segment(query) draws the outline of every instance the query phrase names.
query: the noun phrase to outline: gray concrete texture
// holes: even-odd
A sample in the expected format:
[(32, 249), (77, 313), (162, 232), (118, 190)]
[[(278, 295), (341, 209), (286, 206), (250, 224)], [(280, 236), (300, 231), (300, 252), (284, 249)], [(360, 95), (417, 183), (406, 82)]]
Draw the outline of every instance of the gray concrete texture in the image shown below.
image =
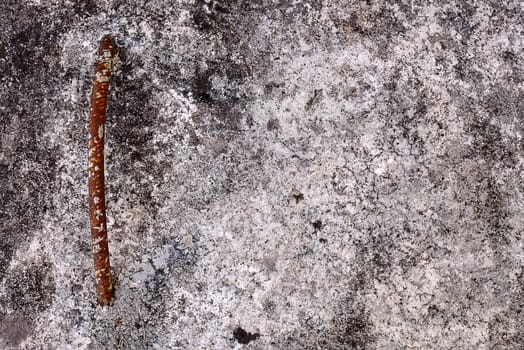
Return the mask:
[[(399, 349), (524, 350), (523, 212), (524, 208), (524, 107), (523, 4), (520, 0), (378, 1), (315, 0), (131, 1), (3, 0), (0, 4), (0, 128), (0, 349)], [(116, 287), (114, 303), (108, 307), (97, 306), (88, 217), (87, 190), (87, 126), (91, 88), (98, 40), (110, 32), (120, 47), (121, 64), (111, 82), (106, 139), (106, 183), (111, 257)]]

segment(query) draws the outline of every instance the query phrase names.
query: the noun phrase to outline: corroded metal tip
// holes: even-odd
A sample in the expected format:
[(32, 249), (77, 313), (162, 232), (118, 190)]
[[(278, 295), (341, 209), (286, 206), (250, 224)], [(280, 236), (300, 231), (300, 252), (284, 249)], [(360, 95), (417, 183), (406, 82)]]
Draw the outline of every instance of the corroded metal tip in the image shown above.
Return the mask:
[(108, 71), (113, 71), (120, 61), (118, 54), (118, 48), (116, 44), (110, 34), (106, 34), (101, 39), (98, 51), (98, 65), (103, 64), (104, 68), (110, 70)]
[(100, 53), (106, 50), (114, 51), (116, 49), (116, 45), (113, 39), (110, 34), (107, 34), (103, 36), (100, 42), (99, 50), (99, 54)]

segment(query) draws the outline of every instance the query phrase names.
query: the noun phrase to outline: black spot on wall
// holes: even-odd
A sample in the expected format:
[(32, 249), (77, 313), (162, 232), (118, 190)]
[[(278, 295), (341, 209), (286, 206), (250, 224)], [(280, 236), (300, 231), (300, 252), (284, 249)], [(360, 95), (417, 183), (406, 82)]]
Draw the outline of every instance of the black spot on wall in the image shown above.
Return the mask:
[(315, 230), (316, 231), (317, 231), (321, 230), (323, 225), (321, 220), (316, 220), (312, 222), (312, 225)]
[(197, 72), (196, 76), (192, 82), (192, 88), (193, 96), (198, 100), (206, 103), (211, 104), (213, 100), (211, 96), (211, 88), (212, 88), (210, 80), (212, 73), (209, 71), (202, 72)]
[(257, 333), (250, 333), (246, 331), (242, 328), (238, 327), (233, 330), (233, 336), (239, 344), (247, 344), (259, 338), (261, 334)]

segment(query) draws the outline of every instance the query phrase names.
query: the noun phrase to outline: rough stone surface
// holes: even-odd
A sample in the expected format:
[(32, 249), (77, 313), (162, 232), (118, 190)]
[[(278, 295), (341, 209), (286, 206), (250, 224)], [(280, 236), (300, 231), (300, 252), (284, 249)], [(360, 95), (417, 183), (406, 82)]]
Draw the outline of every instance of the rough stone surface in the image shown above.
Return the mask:
[[(524, 345), (524, 246), (524, 145), (524, 17), (522, 1), (461, 0), (437, 1), (259, 0), (136, 0), (132, 1), (2, 0), (0, 6), (0, 209), (0, 348), (5, 349), (467, 349), (522, 350)], [(111, 307), (97, 307), (88, 222), (87, 189), (87, 120), (96, 49), (101, 36), (111, 32), (121, 48), (121, 64), (111, 84), (106, 139), (106, 178), (110, 244), (117, 295)]]

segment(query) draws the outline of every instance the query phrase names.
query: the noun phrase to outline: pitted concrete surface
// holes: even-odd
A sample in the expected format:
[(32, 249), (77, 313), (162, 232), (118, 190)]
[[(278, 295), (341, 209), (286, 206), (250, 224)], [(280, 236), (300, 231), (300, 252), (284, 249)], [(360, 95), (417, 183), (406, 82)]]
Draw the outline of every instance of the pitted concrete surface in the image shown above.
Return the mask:
[[(428, 1), (264, 0), (126, 1), (4, 0), (0, 5), (0, 83), (0, 337), (1, 349), (421, 349), (521, 350), (524, 346), (524, 248), (523, 244), (524, 174), (523, 6), (521, 1)], [(121, 63), (111, 83), (106, 134), (106, 183), (111, 259), (117, 292), (111, 307), (97, 306), (89, 229), (87, 195), (87, 124), (95, 55), (101, 36), (110, 32), (119, 46)]]

